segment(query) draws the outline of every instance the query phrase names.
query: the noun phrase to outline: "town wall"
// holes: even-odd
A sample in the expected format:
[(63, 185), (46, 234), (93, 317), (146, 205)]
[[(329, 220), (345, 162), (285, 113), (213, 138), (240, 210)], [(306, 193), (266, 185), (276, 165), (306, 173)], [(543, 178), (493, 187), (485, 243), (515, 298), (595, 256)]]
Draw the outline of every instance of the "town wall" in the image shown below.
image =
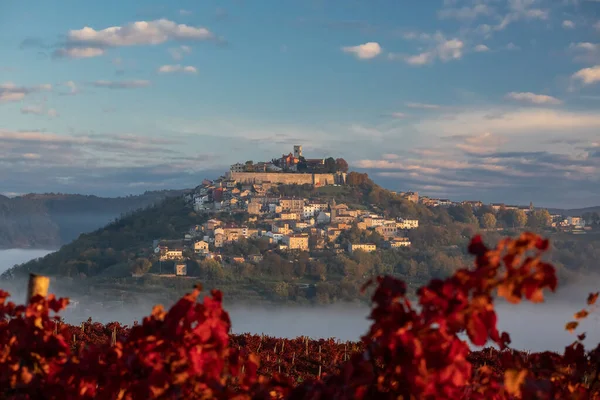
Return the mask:
[(320, 174), (304, 173), (250, 172), (236, 172), (228, 171), (228, 177), (244, 184), (248, 184), (266, 182), (270, 182), (280, 184), (297, 184), (299, 185), (308, 184), (321, 186), (345, 183), (345, 174)]

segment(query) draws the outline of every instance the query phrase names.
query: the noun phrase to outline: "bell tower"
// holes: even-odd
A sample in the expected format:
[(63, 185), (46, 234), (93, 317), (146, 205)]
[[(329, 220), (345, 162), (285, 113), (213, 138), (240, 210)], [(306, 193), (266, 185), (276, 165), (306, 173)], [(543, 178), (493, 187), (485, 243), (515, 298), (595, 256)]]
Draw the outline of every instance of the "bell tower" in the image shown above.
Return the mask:
[(298, 159), (301, 157), (302, 157), (302, 146), (300, 145), (294, 145), (294, 157)]

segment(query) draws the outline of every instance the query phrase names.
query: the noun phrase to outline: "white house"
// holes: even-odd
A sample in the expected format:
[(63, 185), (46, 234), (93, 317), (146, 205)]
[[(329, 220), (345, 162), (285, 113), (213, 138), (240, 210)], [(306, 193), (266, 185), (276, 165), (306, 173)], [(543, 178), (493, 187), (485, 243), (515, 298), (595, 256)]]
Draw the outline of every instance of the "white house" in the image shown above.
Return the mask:
[(284, 236), (283, 234), (279, 233), (268, 232), (264, 235), (270, 237), (273, 241), (274, 242), (279, 243), (283, 240)]

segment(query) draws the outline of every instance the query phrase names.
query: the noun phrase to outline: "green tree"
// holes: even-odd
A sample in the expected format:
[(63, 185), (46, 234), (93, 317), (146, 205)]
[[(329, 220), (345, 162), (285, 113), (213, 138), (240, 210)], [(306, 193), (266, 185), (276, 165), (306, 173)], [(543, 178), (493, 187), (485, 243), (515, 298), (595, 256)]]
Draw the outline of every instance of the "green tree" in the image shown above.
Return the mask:
[(325, 171), (329, 173), (333, 173), (336, 172), (336, 160), (332, 157), (330, 157), (325, 160)]
[(152, 263), (146, 258), (138, 258), (133, 262), (132, 267), (132, 272), (138, 274), (144, 274), (148, 272), (152, 266)]
[(527, 222), (527, 226), (531, 228), (541, 228), (549, 226), (551, 223), (551, 217), (549, 211), (544, 209), (539, 210), (535, 210), (528, 215)]
[(481, 226), (484, 228), (488, 229), (495, 228), (497, 223), (497, 220), (494, 214), (490, 213), (485, 213), (481, 218)]

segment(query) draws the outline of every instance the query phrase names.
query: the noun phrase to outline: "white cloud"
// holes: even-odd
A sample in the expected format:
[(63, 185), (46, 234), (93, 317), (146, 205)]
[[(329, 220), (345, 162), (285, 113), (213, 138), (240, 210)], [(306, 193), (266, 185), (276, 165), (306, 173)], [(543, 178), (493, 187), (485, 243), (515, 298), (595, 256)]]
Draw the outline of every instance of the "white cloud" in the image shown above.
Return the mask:
[(411, 65), (418, 66), (433, 63), (437, 58), (444, 62), (460, 59), (463, 56), (464, 42), (458, 39), (453, 39), (447, 40), (444, 38), (437, 35), (435, 40), (438, 42), (434, 48), (416, 55), (403, 57), (405, 62)]
[(448, 135), (471, 135), (486, 132), (495, 135), (502, 135), (513, 136), (526, 133), (535, 134), (548, 134), (552, 133), (584, 131), (589, 132), (600, 129), (600, 114), (593, 112), (579, 112), (541, 108), (521, 108), (491, 109), (472, 110), (461, 112), (445, 113), (429, 119), (421, 121), (415, 124), (415, 128), (423, 134), (429, 134), (443, 132)]
[(600, 44), (596, 43), (586, 42), (581, 42), (577, 43), (571, 43), (568, 48), (574, 52), (575, 52), (575, 61), (590, 63), (595, 63), (600, 61)]
[(408, 102), (404, 104), (409, 108), (422, 109), (430, 109), (428, 110), (435, 109), (439, 109), (442, 107), (439, 105), (435, 104), (431, 104), (412, 102)]
[(180, 15), (191, 15), (192, 13), (191, 11), (183, 9), (180, 9), (179, 12)]
[(174, 73), (176, 72), (193, 73), (193, 74), (197, 73), (197, 69), (195, 67), (191, 66), (183, 66), (178, 64), (176, 65), (164, 65), (158, 68), (157, 72), (160, 73)]
[(48, 91), (52, 90), (52, 84), (46, 84), (34, 86), (26, 87), (28, 86), (18, 86), (11, 82), (7, 82), (0, 84), (0, 104), (3, 103), (20, 101), (30, 94), (44, 91)]
[(600, 31), (600, 20), (593, 25), (593, 26), (596, 30)]
[(346, 53), (354, 54), (357, 58), (362, 59), (371, 59), (377, 57), (382, 51), (381, 46), (376, 42), (367, 42), (367, 43), (355, 46), (350, 46), (342, 47), (342, 51)]
[(504, 97), (507, 99), (539, 105), (541, 104), (556, 105), (563, 103), (558, 99), (554, 97), (546, 95), (535, 94), (531, 92), (510, 92)]
[(79, 93), (79, 89), (77, 85), (74, 81), (68, 81), (64, 83), (63, 86), (66, 86), (69, 90), (69, 91), (65, 93), (61, 93), (61, 94), (66, 95), (75, 95)]
[(566, 29), (571, 29), (575, 28), (575, 23), (573, 21), (569, 20), (564, 20), (562, 23), (562, 27)]
[(178, 24), (165, 18), (152, 21), (138, 21), (122, 26), (114, 26), (99, 30), (87, 26), (78, 30), (70, 30), (67, 34), (67, 46), (54, 52), (55, 57), (85, 58), (100, 56), (105, 53), (105, 48), (142, 45), (157, 45), (172, 40), (198, 41), (214, 39), (216, 37), (207, 28), (190, 26), (185, 24)]
[(76, 59), (87, 58), (91, 58), (103, 55), (106, 51), (102, 48), (94, 47), (70, 47), (68, 48), (57, 49), (53, 54), (54, 57), (59, 58), (69, 58)]
[(47, 116), (53, 118), (59, 116), (56, 110), (52, 108), (47, 108), (43, 105), (37, 105), (25, 106), (21, 108), (20, 112), (23, 114), (28, 114), (42, 116)]
[(516, 45), (512, 42), (509, 42), (505, 47), (506, 50), (519, 50), (520, 48), (520, 47)]
[(581, 81), (584, 85), (588, 85), (593, 84), (600, 82), (600, 64), (595, 66), (581, 69), (572, 75), (573, 79)]
[(190, 54), (191, 52), (191, 47), (186, 45), (182, 45), (177, 47), (169, 49), (169, 52), (174, 60), (178, 61), (182, 59), (186, 54)]
[(407, 116), (407, 114), (400, 112), (395, 112), (390, 115), (394, 118), (401, 119), (408, 117)]
[(95, 81), (91, 83), (92, 86), (113, 89), (118, 89), (135, 88), (146, 87), (150, 85), (150, 82), (146, 80), (140, 80), (118, 81), (114, 81), (98, 80), (100, 81)]
[(172, 21), (165, 19), (151, 21), (140, 21), (132, 23), (122, 27), (118, 26), (106, 28), (98, 31), (93, 28), (87, 26), (79, 30), (71, 30), (67, 35), (69, 42), (111, 47), (142, 45), (154, 45), (163, 43), (169, 40), (203, 40), (212, 39), (213, 35), (208, 29), (201, 27), (194, 27), (183, 24), (178, 24)]
[(465, 20), (474, 19), (481, 15), (488, 16), (494, 14), (494, 10), (486, 4), (477, 4), (471, 7), (466, 6), (459, 8), (451, 8), (443, 9), (438, 12), (438, 17), (442, 19), (455, 18), (453, 19)]
[(472, 49), (476, 52), (486, 52), (490, 50), (489, 47), (483, 44), (480, 44), (476, 46)]

